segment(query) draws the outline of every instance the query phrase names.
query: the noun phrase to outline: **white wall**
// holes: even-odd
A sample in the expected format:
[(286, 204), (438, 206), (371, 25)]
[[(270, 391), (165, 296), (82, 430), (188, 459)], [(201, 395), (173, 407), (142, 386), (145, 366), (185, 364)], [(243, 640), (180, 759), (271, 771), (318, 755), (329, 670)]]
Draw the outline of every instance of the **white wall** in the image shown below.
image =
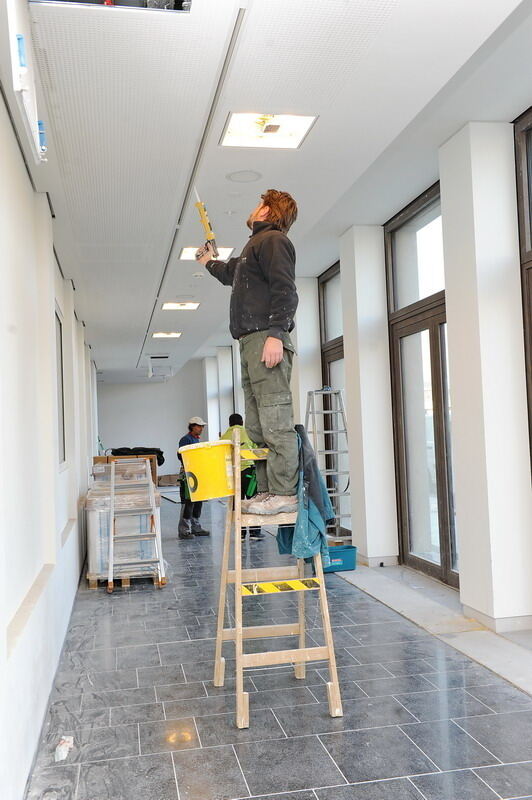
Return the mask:
[(297, 352), (294, 362), (291, 385), (293, 395), (294, 415), (295, 423), (304, 424), (308, 391), (316, 390), (322, 388), (321, 363), (321, 348), (319, 322), (318, 283), (316, 278), (297, 278), (296, 284), (299, 300), (298, 308), (296, 314), (296, 326), (291, 336)]
[[(87, 449), (86, 417), (93, 412), (85, 378), (93, 370), (83, 336), (83, 328), (74, 318), (71, 289), (58, 274), (53, 255), (52, 223), (46, 197), (32, 190), (4, 104), (0, 99), (0, 228), (2, 285), (0, 295), (0, 355), (3, 376), (0, 386), (0, 447), (4, 454), (0, 487), (0, 716), (2, 720), (0, 748), (0, 781), (2, 800), (20, 800), (30, 769), (78, 583), (82, 560), (82, 517), (79, 499), (85, 492), (90, 454)], [(59, 464), (56, 373), (55, 308), (62, 315), (66, 444), (66, 462)]]
[(98, 403), (99, 433), (104, 449), (135, 446), (160, 447), (164, 452), (165, 462), (159, 469), (159, 474), (171, 474), (179, 471), (176, 449), (180, 438), (188, 432), (187, 424), (190, 417), (206, 415), (201, 360), (190, 360), (175, 377), (165, 382), (149, 382), (133, 384), (113, 384), (99, 383), (97, 389)]

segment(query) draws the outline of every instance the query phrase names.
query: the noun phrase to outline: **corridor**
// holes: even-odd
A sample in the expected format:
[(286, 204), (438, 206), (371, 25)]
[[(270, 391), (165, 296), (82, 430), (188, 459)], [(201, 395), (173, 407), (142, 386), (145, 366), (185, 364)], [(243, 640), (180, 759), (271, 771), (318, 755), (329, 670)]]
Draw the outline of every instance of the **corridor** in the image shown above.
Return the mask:
[[(296, 681), (289, 667), (248, 670), (245, 687), (250, 694), (251, 728), (239, 731), (234, 725), (234, 673), (229, 644), (226, 653), (226, 687), (217, 690), (212, 683), (215, 625), (224, 507), (219, 501), (210, 502), (203, 519), (213, 536), (179, 542), (175, 536), (179, 505), (162, 499), (163, 543), (170, 576), (169, 584), (160, 592), (147, 582), (109, 596), (103, 588), (91, 592), (81, 580), (25, 800), (231, 800), (248, 797), (277, 800), (488, 800), (492, 798), (532, 798), (532, 699), (333, 574), (327, 580), (344, 708), (343, 719), (328, 716), (325, 684), (328, 672), (318, 664), (309, 665), (305, 680)], [(249, 597), (244, 604), (244, 624), (282, 623), (297, 617), (297, 602), (285, 597)], [(261, 541), (246, 541), (242, 548), (245, 567), (288, 562), (290, 558), (278, 555), (273, 535)], [(314, 596), (307, 593), (309, 636), (317, 645), (322, 642)], [(53, 755), (62, 736), (73, 736), (73, 746), (65, 760), (55, 764)], [(250, 649), (281, 649), (280, 639), (247, 641)]]

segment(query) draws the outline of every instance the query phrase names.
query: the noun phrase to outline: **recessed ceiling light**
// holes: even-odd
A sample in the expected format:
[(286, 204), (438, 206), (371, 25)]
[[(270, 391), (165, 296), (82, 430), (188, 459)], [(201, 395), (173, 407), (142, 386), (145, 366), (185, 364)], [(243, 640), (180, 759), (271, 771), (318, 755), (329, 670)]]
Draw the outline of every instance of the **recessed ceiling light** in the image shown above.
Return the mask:
[(178, 338), (182, 335), (181, 332), (155, 332), (152, 334), (152, 338)]
[[(198, 248), (196, 247), (184, 247), (181, 251), (179, 258), (181, 260), (190, 260), (195, 261), (195, 254)], [(229, 258), (235, 248), (219, 247), (218, 246), (219, 260), (225, 260)]]
[(165, 302), (162, 306), (162, 310), (195, 310), (199, 307), (200, 303), (196, 302)]
[[(252, 170), (239, 170), (226, 175), (226, 179), (233, 182), (242, 183), (255, 182), (262, 178), (262, 174), (256, 171)], [(236, 197), (240, 197), (241, 193), (234, 192), (229, 195)]]
[(289, 149), (295, 149), (299, 147), (317, 117), (285, 114), (232, 113), (228, 121), (221, 142), (222, 146), (245, 147), (255, 147)]

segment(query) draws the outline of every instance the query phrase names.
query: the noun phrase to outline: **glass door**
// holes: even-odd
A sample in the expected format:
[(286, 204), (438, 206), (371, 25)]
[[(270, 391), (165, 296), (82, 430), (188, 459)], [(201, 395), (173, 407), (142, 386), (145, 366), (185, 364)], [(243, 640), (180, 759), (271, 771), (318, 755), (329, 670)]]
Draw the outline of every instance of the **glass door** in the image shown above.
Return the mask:
[(394, 363), (394, 394), (396, 446), (398, 466), (397, 470), (402, 561), (454, 586), (458, 586), (458, 556), (455, 533), (450, 442), (451, 411), (448, 392), (446, 329), (445, 314), (435, 310), (432, 316), (424, 316), (416, 321), (410, 318), (394, 325), (392, 329), (392, 356)]

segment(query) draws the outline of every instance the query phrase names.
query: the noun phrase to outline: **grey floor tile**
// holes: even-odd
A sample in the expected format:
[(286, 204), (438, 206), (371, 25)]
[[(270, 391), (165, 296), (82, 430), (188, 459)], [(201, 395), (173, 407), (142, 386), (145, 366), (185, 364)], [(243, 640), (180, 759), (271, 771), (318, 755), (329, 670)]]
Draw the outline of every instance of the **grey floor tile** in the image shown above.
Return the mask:
[(174, 752), (172, 756), (174, 761), (180, 800), (228, 800), (250, 796), (244, 778), (232, 746), (178, 752)]
[(237, 755), (252, 796), (277, 792), (286, 792), (326, 785), (337, 785), (345, 782), (340, 772), (315, 736), (303, 736), (296, 738), (234, 745)]
[(414, 658), (402, 661), (382, 662), (382, 665), (385, 670), (396, 677), (429, 673), (433, 673), (433, 670), (429, 663), (425, 660), (420, 658)]
[[(222, 694), (233, 694), (236, 690), (236, 679), (225, 679), (223, 687), (215, 687), (212, 681), (204, 681), (205, 690), (209, 696), (216, 696)], [(251, 677), (244, 676), (244, 691), (251, 692), (257, 691)]]
[(434, 656), (427, 656), (426, 660), (434, 671), (438, 672), (461, 669), (467, 669), (477, 666), (476, 664), (465, 656), (449, 648), (447, 648), (444, 652), (438, 653)]
[(230, 714), (220, 714), (212, 716), (197, 717), (196, 722), (200, 741), (203, 747), (232, 744), (240, 742), (255, 741), (260, 741), (285, 738), (285, 735), (274, 714), (269, 708), (253, 710), (250, 716), (250, 724), (248, 729), (238, 729), (235, 720), (235, 711)]
[(532, 697), (512, 686), (503, 684), (501, 685), (490, 685), (479, 687), (473, 687), (469, 686), (467, 689), (468, 693), (487, 705), (497, 713), (509, 712), (532, 707)]
[(209, 621), (194, 625), (187, 625), (187, 632), (191, 640), (200, 639), (216, 638), (216, 620), (211, 622)]
[(286, 706), (298, 706), (304, 704), (316, 704), (316, 699), (306, 686), (298, 686), (289, 688), (265, 691), (259, 691), (249, 695), (250, 708), (278, 708)]
[[(184, 663), (182, 666), (187, 681), (193, 682), (195, 681), (212, 680), (214, 673), (214, 660), (208, 660), (206, 661), (199, 661), (195, 663)], [(225, 678), (233, 678), (235, 675), (235, 660), (226, 657), (225, 662)]]
[[(74, 745), (67, 756), (65, 765), (76, 763), (139, 755), (138, 725), (124, 725), (116, 727), (84, 728), (72, 731)], [(37, 761), (37, 768), (52, 766), (54, 762), (54, 756), (55, 750), (61, 738), (61, 734), (53, 732), (45, 736), (40, 745)]]
[(276, 715), (288, 736), (325, 733), (327, 732), (371, 728), (410, 722), (415, 719), (397, 701), (389, 697), (380, 698), (366, 698), (354, 700), (347, 700), (343, 702), (343, 716), (336, 718), (330, 717), (326, 704), (300, 706), (295, 713), (291, 708), (285, 709), (276, 709)]
[(449, 690), (419, 692), (411, 694), (396, 694), (397, 699), (421, 722), (471, 716), (475, 715), (492, 714), (490, 709), (463, 689), (458, 688)]
[(152, 754), (167, 751), (174, 751), (200, 747), (193, 718), (183, 718), (176, 720), (168, 720), (153, 722), (147, 722), (139, 724), (139, 733), (141, 754)]
[(412, 781), (420, 790), (425, 800), (494, 800), (498, 796), (470, 770), (465, 771), (447, 772), (423, 776), (413, 777)]
[(271, 690), (294, 687), (305, 685), (309, 686), (323, 684), (324, 680), (321, 675), (317, 670), (307, 667), (305, 679), (296, 679), (293, 670), (283, 671), (273, 669), (268, 672), (258, 673), (251, 671), (247, 674), (252, 680), (258, 691), (267, 690)]
[(156, 700), (154, 687), (147, 687), (101, 692), (86, 692), (82, 698), (82, 709), (122, 706), (145, 703), (152, 703)]
[[(76, 800), (133, 800), (133, 798), (144, 798), (152, 800), (177, 800), (178, 796), (171, 754), (159, 755), (120, 759), (84, 765), (80, 769), (79, 787)], [(59, 795), (58, 800), (62, 800)]]
[(475, 771), (489, 786), (503, 798), (508, 798), (521, 797), (529, 794), (532, 789), (532, 762), (527, 763), (503, 765), (499, 766), (482, 768)]
[[(345, 681), (339, 680), (340, 693), (342, 700), (357, 699), (367, 697), (367, 695), (357, 684), (352, 681)], [(319, 703), (328, 703), (327, 686), (324, 682), (323, 684), (309, 687), (309, 690)]]
[(412, 660), (418, 658), (426, 659), (430, 665), (440, 655), (443, 663), (446, 652), (441, 644), (436, 640), (431, 640), (418, 642), (414, 641), (400, 642), (389, 644), (361, 646), (356, 648), (347, 648), (347, 651), (352, 654), (361, 663), (382, 663), (390, 661)]
[(176, 701), (194, 698), (207, 697), (207, 692), (202, 682), (193, 682), (195, 683), (163, 685), (155, 687), (156, 697), (159, 702)]
[(159, 666), (161, 662), (158, 649), (156, 645), (152, 644), (151, 645), (141, 646), (121, 647), (117, 649), (117, 665), (118, 669), (145, 667), (154, 666)]
[(492, 715), (485, 717), (473, 717), (459, 720), (460, 726), (502, 761), (512, 762), (532, 760), (532, 711), (518, 712)]
[[(422, 800), (421, 795), (407, 779), (394, 779), (367, 783), (363, 783), (350, 786), (322, 789), (317, 790), (316, 794), (319, 800)], [(458, 798), (452, 798), (452, 800), (458, 800)]]
[(219, 713), (229, 713), (234, 710), (235, 702), (235, 697), (232, 695), (223, 695), (212, 697), (204, 697), (186, 700), (164, 702), (165, 710), (167, 719), (178, 719), (182, 718), (207, 716)]
[(296, 792), (284, 793), (281, 795), (271, 795), (255, 798), (252, 800), (316, 800), (316, 795), (311, 791), (304, 791), (300, 792)]
[[(383, 678), (391, 678), (390, 673), (379, 664), (373, 663), (371, 664), (356, 665), (339, 667), (337, 669), (339, 680), (350, 680), (354, 681)], [(319, 669), (319, 674), (325, 682), (329, 680), (328, 669)]]
[(396, 695), (400, 693), (407, 693), (433, 691), (433, 686), (420, 675), (405, 675), (407, 676), (385, 678), (379, 679), (358, 681), (358, 684), (368, 696), (373, 696)]
[(411, 775), (434, 771), (434, 764), (397, 727), (390, 727), (367, 730), (351, 731), (327, 734), (319, 737), (349, 782), (359, 782)]
[(471, 686), (480, 686), (489, 684), (494, 685), (506, 685), (504, 681), (490, 671), (479, 665), (469, 665), (465, 668), (461, 669), (453, 669), (441, 672), (431, 672), (428, 674), (424, 674), (424, 677), (438, 688), (443, 689), (459, 688)]
[[(434, 721), (403, 726), (403, 730), (436, 765), (442, 770), (462, 769), (488, 765), (497, 762), (493, 755), (451, 721)], [(474, 717), (469, 719), (486, 719), (483, 717)]]
[(136, 723), (148, 721), (164, 720), (164, 711), (162, 703), (152, 703), (146, 704), (133, 705), (111, 708), (110, 711), (110, 726)]
[(214, 655), (215, 645), (214, 640), (197, 640), (188, 642), (161, 644), (159, 648), (161, 655), (162, 664), (166, 665), (178, 663), (186, 664), (195, 663), (201, 661), (214, 660)]
[(55, 766), (35, 772), (31, 778), (28, 785), (25, 800), (74, 800), (78, 781), (79, 770), (79, 766), (75, 765), (71, 766)]
[(79, 710), (75, 709), (72, 703), (59, 700), (51, 704), (46, 715), (43, 729), (52, 732), (67, 732), (84, 726), (105, 727), (109, 725), (109, 708), (87, 709), (81, 708), (81, 696), (75, 704)]
[(361, 645), (366, 645), (381, 644), (421, 640), (426, 641), (431, 641), (431, 636), (417, 626), (405, 624), (404, 622), (391, 621), (386, 623), (359, 625), (354, 629), (348, 629)]
[[(353, 631), (355, 626), (350, 626), (349, 630), (343, 627), (338, 627), (333, 629), (333, 639), (336, 647), (354, 646), (359, 643), (351, 632)], [(321, 646), (325, 644), (323, 629), (320, 627), (308, 630), (308, 635), (312, 641)]]
[(160, 667), (159, 666), (153, 667), (141, 668), (137, 669), (139, 686), (154, 686), (181, 683), (185, 683), (185, 676), (182, 668), (180, 664), (176, 665)]
[(61, 657), (60, 666), (60, 671), (71, 670), (102, 671), (116, 669), (116, 650), (113, 648), (101, 649), (82, 651), (76, 651), (64, 652)]

